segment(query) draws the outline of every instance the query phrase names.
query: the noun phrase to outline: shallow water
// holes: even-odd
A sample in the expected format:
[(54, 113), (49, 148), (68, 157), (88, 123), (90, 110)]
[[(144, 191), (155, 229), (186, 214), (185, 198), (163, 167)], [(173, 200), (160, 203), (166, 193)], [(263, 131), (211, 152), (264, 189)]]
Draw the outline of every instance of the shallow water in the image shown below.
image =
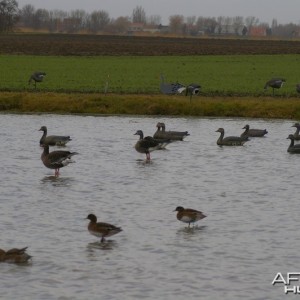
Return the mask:
[[(281, 299), (285, 296), (282, 285), (271, 285), (276, 274), (297, 271), (300, 244), (298, 230), (300, 224), (299, 211), (299, 168), (300, 156), (287, 153), (289, 141), (285, 137), (294, 132), (291, 120), (278, 120), (194, 118), (63, 116), (57, 115), (0, 115), (1, 186), (0, 209), (1, 231), (1, 249), (29, 246), (28, 253), (34, 257), (28, 265), (1, 264), (0, 273), (1, 299), (231, 299)], [(37, 130), (43, 125), (48, 126), (48, 134), (71, 135), (72, 141), (64, 149), (79, 152), (74, 158), (77, 162), (61, 169), (61, 177), (54, 177), (54, 171), (44, 167), (40, 159), (41, 151), (39, 140), (42, 134)], [(137, 137), (133, 135), (137, 129), (143, 130), (146, 135), (153, 135), (157, 121), (165, 121), (168, 130), (188, 130), (191, 135), (183, 142), (171, 143), (166, 150), (151, 152), (152, 163), (145, 163), (145, 155), (136, 152), (134, 147)], [(239, 135), (247, 122), (253, 128), (266, 128), (269, 132), (266, 137), (252, 139), (242, 147), (217, 147), (216, 142), (219, 134), (214, 131), (220, 127), (225, 127), (225, 135)], [(99, 220), (121, 226), (124, 230), (101, 244), (98, 239), (88, 233), (86, 216), (90, 213), (96, 214)], [(189, 229), (185, 224), (178, 221), (174, 209), (179, 205), (203, 211), (208, 216)]]

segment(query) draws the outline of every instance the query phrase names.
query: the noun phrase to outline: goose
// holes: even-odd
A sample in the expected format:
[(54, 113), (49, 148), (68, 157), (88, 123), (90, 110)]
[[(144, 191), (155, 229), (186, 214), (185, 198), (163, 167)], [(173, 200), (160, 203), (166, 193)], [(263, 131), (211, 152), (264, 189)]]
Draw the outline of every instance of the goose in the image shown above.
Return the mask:
[(161, 78), (160, 89), (160, 91), (164, 94), (179, 94), (183, 92), (186, 89), (185, 86), (177, 82), (175, 83), (165, 83), (164, 75), (162, 73), (160, 77)]
[(189, 224), (189, 228), (190, 227), (190, 223), (194, 223), (206, 217), (202, 212), (194, 209), (186, 208), (181, 207), (183, 206), (179, 206), (173, 211), (177, 211), (177, 218), (178, 220)]
[(55, 169), (55, 176), (59, 176), (59, 169), (66, 166), (70, 163), (71, 163), (75, 162), (71, 160), (71, 157), (78, 154), (77, 152), (62, 151), (62, 150), (53, 151), (49, 153), (49, 145), (45, 144), (44, 146), (44, 150), (41, 156), (41, 159), (43, 163), (46, 167), (51, 169)]
[(140, 137), (138, 141), (136, 142), (135, 147), (136, 151), (140, 153), (145, 153), (146, 155), (146, 160), (149, 161), (150, 161), (150, 152), (161, 149), (167, 144), (171, 142), (170, 140), (162, 139), (154, 139), (153, 137), (147, 136), (145, 138), (142, 130), (137, 130), (137, 132), (133, 135), (139, 135)]
[(294, 134), (293, 133), (294, 139), (295, 140), (300, 140), (300, 133), (299, 135), (300, 129), (300, 124), (298, 123), (294, 123), (296, 124), (292, 125), (292, 127), (296, 127), (296, 130)]
[(219, 128), (219, 129), (215, 131), (220, 133), (220, 136), (217, 141), (217, 145), (222, 146), (241, 146), (250, 139), (247, 138), (249, 137), (241, 137), (233, 136), (229, 136), (225, 138), (224, 137), (225, 132), (223, 128)]
[(121, 227), (117, 227), (114, 225), (107, 223), (101, 222), (97, 222), (97, 217), (93, 214), (89, 214), (87, 217), (90, 221), (88, 225), (88, 231), (93, 235), (101, 238), (101, 243), (105, 241), (105, 238), (116, 234), (122, 231), (122, 229)]
[(64, 146), (71, 140), (70, 136), (57, 136), (55, 135), (47, 136), (47, 128), (46, 126), (42, 126), (39, 130), (39, 131), (43, 131), (43, 134), (40, 140), (40, 146), (44, 146), (42, 145), (47, 144), (50, 146)]
[(190, 103), (193, 95), (198, 95), (200, 92), (201, 87), (200, 85), (195, 83), (193, 83), (189, 84), (186, 88), (186, 96), (189, 95), (190, 95)]
[(274, 95), (274, 89), (278, 89), (281, 88), (286, 81), (285, 79), (281, 78), (274, 78), (266, 82), (265, 87), (264, 85), (264, 90), (267, 90), (268, 87), (271, 87), (273, 90), (273, 97)]
[(294, 140), (294, 136), (295, 135), (291, 134), (286, 138), (288, 139), (292, 140), (291, 141), (289, 146), (287, 150), (287, 152), (292, 153), (300, 153), (300, 144), (296, 144), (295, 146), (294, 142), (295, 138)]
[(34, 72), (30, 77), (28, 83), (29, 86), (33, 80), (34, 81), (35, 89), (36, 87), (36, 83), (38, 82), (42, 82), (44, 78), (47, 75), (45, 74), (47, 73), (43, 72), (37, 71), (39, 72)]
[(159, 139), (166, 139), (175, 140), (173, 141), (179, 140), (181, 141), (186, 137), (190, 135), (188, 132), (188, 131), (181, 132), (177, 131), (166, 131), (165, 128), (165, 123), (159, 122), (156, 124), (157, 130), (154, 134), (153, 137)]
[(5, 251), (2, 249), (0, 249), (0, 262), (14, 263), (18, 264), (19, 263), (25, 263), (33, 256), (28, 255), (26, 252), (27, 247), (25, 247), (20, 249), (16, 248), (13, 248), (7, 251)]
[(246, 125), (241, 129), (245, 129), (245, 130), (241, 135), (241, 137), (262, 137), (269, 132), (265, 129), (250, 129), (250, 127), (248, 124)]

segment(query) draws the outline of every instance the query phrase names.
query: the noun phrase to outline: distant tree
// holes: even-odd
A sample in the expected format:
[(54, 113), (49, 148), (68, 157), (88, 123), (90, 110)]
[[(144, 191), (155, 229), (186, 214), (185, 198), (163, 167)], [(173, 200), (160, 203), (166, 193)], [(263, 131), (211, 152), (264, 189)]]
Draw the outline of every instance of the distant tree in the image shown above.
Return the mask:
[(11, 31), (16, 23), (19, 19), (19, 15), (18, 2), (14, 0), (4, 0), (0, 1), (0, 32), (6, 32)]
[(33, 28), (38, 29), (46, 28), (48, 27), (49, 17), (49, 11), (45, 9), (37, 9), (35, 12), (33, 19)]
[(20, 16), (21, 20), (25, 26), (30, 27), (32, 27), (34, 23), (35, 7), (29, 3), (22, 8), (20, 12)]
[(242, 16), (237, 16), (233, 18), (233, 24), (234, 30), (236, 35), (239, 35), (240, 33), (239, 31), (242, 27), (244, 23), (244, 20)]
[(169, 17), (169, 22), (170, 32), (176, 34), (181, 34), (184, 26), (184, 19), (183, 15), (173, 15)]
[(85, 28), (87, 24), (88, 15), (85, 10), (78, 9), (76, 10), (71, 11), (70, 16), (71, 19), (74, 20), (73, 25), (72, 31), (76, 32), (80, 30)]
[(121, 16), (122, 17), (119, 17), (115, 20), (111, 20), (110, 24), (106, 27), (106, 31), (111, 33), (118, 34), (122, 34), (127, 33), (130, 22), (129, 17), (125, 17)]
[(151, 16), (147, 18), (147, 24), (153, 25), (157, 25), (161, 24), (162, 20), (161, 22), (161, 16), (159, 15), (151, 15)]
[(89, 25), (89, 27), (92, 32), (96, 32), (102, 30), (109, 24), (110, 20), (109, 14), (105, 11), (103, 10), (99, 10), (101, 11), (93, 11), (90, 16)]
[(247, 18), (246, 16), (245, 23), (249, 30), (250, 28), (251, 30), (251, 27), (255, 26), (259, 23), (259, 19), (253, 16), (248, 16)]
[(145, 24), (146, 22), (146, 14), (144, 10), (141, 6), (138, 6), (133, 10), (132, 15), (132, 22), (137, 23), (141, 23)]

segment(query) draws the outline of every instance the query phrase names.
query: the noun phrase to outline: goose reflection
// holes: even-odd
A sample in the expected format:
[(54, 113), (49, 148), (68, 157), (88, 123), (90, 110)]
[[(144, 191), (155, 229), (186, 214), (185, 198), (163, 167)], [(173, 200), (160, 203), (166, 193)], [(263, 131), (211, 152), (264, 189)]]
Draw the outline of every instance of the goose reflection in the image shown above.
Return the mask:
[(112, 240), (106, 240), (103, 242), (92, 242), (87, 244), (87, 251), (91, 256), (96, 252), (94, 251), (101, 250), (112, 250), (118, 247), (118, 243), (116, 241)]

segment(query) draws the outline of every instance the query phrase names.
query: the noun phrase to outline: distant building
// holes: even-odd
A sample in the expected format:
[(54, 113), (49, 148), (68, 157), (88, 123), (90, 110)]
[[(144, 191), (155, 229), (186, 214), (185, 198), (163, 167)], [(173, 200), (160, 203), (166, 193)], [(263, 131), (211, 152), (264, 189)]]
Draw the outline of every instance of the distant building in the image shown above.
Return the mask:
[(248, 34), (249, 36), (258, 37), (262, 37), (267, 36), (267, 28), (263, 26), (253, 26), (249, 28)]

